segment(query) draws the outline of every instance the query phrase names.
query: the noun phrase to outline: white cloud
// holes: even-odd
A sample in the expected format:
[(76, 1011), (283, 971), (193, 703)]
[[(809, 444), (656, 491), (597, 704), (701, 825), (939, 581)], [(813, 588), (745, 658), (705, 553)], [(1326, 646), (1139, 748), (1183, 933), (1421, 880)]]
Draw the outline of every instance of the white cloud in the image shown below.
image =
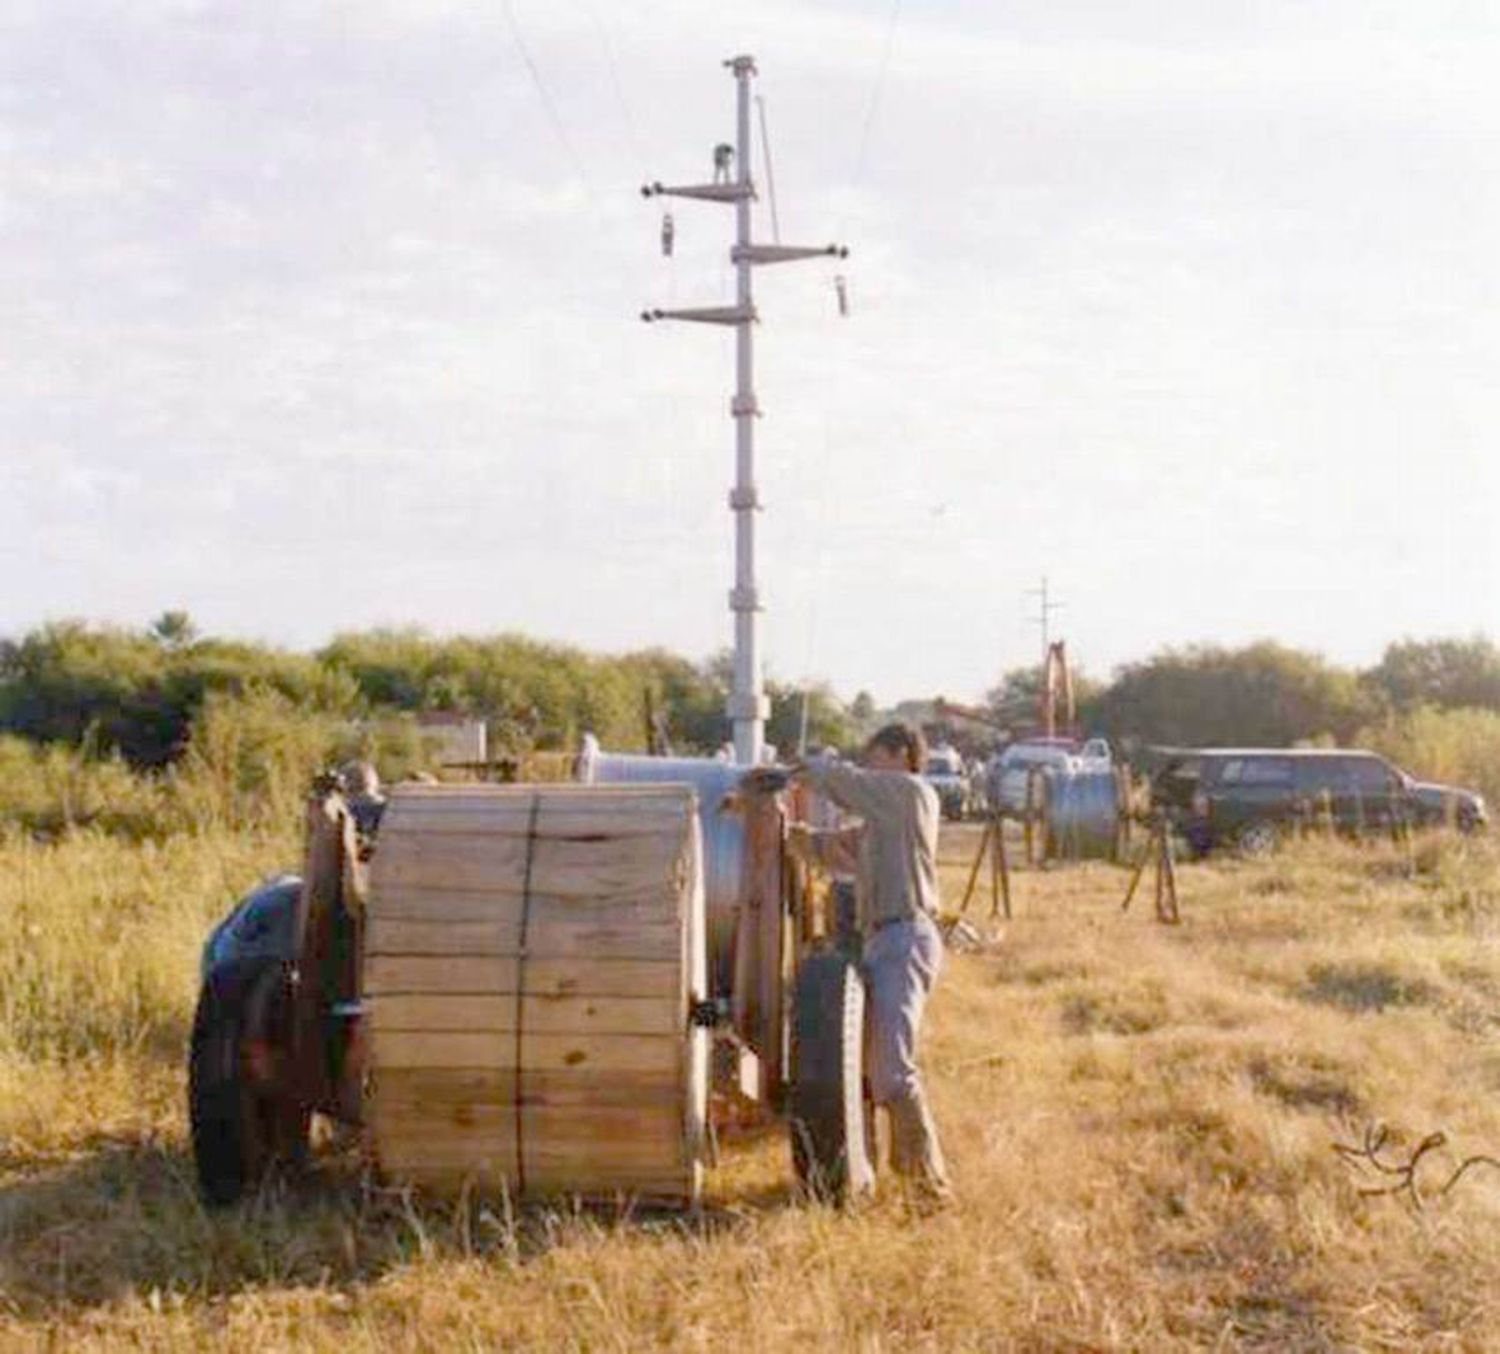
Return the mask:
[(205, 624), (309, 644), (338, 627), (394, 618), (460, 630), (519, 626), (599, 645), (663, 642), (704, 653), (727, 639), (730, 352), (723, 334), (637, 324), (640, 306), (721, 298), (728, 214), (678, 203), (678, 257), (656, 257), (657, 207), (634, 195), (641, 178), (699, 174), (730, 121), (732, 86), (718, 60), (746, 47), (760, 56), (787, 239), (849, 238), (853, 318), (841, 323), (821, 264), (763, 275), (758, 360), (768, 654), (782, 673), (827, 672), (846, 690), (975, 692), (1034, 647), (1019, 593), (1045, 570), (1069, 600), (1066, 628), (1097, 669), (1170, 641), (1276, 633), (1361, 659), (1401, 630), (1492, 628), (1500, 618), (1474, 579), (1494, 576), (1496, 310), (1495, 33), (1481, 12), (1432, 17), (1409, 6), (1102, 4), (903, 7), (861, 177), (854, 170), (887, 34), (889, 6), (661, 1), (640, 11), (515, 0), (514, 13), (567, 139), (563, 144), (498, 5), (70, 5), (6, 11), (0, 180), (0, 321), (12, 341), (0, 380), (0, 550), (23, 586), (0, 599), (0, 629), (65, 612), (142, 619), (183, 603)]

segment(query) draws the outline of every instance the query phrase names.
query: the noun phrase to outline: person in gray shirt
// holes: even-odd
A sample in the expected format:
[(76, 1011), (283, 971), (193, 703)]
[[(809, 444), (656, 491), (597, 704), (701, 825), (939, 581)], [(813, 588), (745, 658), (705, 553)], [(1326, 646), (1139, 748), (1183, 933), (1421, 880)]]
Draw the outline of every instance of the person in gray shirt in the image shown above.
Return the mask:
[(863, 966), (869, 1001), (869, 1070), (874, 1101), (886, 1107), (890, 1118), (892, 1167), (913, 1179), (934, 1199), (947, 1200), (951, 1191), (941, 1147), (915, 1056), (926, 1002), (942, 965), (943, 943), (936, 922), (938, 899), (936, 860), (940, 808), (936, 793), (921, 775), (926, 751), (920, 732), (900, 723), (881, 728), (869, 741), (859, 767), (826, 757), (792, 767), (792, 773), (862, 820), (858, 829), (833, 832), (804, 831), (793, 836), (793, 844), (833, 870), (852, 868), (858, 880), (859, 914), (864, 941)]

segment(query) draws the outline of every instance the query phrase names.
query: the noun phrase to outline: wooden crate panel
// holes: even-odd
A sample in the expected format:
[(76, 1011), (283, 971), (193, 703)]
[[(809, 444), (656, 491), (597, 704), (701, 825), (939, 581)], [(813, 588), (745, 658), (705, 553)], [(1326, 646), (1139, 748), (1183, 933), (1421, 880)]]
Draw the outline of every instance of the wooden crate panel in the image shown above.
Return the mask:
[(527, 804), (539, 792), (548, 803), (565, 802), (570, 798), (594, 804), (603, 804), (633, 798), (641, 800), (661, 799), (686, 794), (692, 786), (679, 786), (665, 782), (622, 782), (596, 785), (573, 781), (556, 781), (543, 784), (499, 784), (464, 782), (403, 783), (393, 788), (392, 800), (403, 802), (443, 799), (501, 804)]
[[(522, 966), (517, 956), (412, 956), (374, 955), (366, 963), (366, 991), (373, 997), (397, 993), (477, 994), (515, 992)], [(558, 959), (529, 957), (524, 965), (525, 992), (537, 996), (651, 996), (680, 990), (681, 974), (679, 964), (662, 961), (578, 957)]]
[(373, 999), (395, 993), (419, 993), (438, 992), (455, 994), (515, 993), (520, 965), (518, 956), (395, 956), (373, 955), (367, 957), (364, 967), (366, 993)]
[[(701, 1168), (695, 1165), (677, 1172), (654, 1174), (638, 1171), (611, 1174), (569, 1162), (565, 1167), (527, 1170), (526, 1193), (533, 1197), (577, 1197), (585, 1199), (658, 1201), (675, 1205), (694, 1202), (701, 1190)], [(385, 1177), (439, 1193), (456, 1195), (467, 1189), (496, 1195), (516, 1193), (517, 1184), (510, 1165), (489, 1162), (456, 1166), (435, 1166), (423, 1163), (419, 1156), (411, 1159), (381, 1159), (378, 1163)]]
[[(523, 1137), (524, 1166), (528, 1177), (539, 1172), (560, 1173), (565, 1169), (574, 1174), (617, 1180), (639, 1177), (668, 1178), (684, 1175), (690, 1164), (681, 1153), (681, 1136), (678, 1132), (652, 1143), (608, 1143), (596, 1139), (547, 1140), (539, 1136)], [(484, 1165), (509, 1173), (516, 1169), (517, 1159), (513, 1133), (479, 1127), (416, 1133), (382, 1131), (376, 1158), (387, 1168), (402, 1166), (419, 1170), (475, 1168)]]
[[(544, 1071), (523, 1068), (520, 1079), (522, 1102), (528, 1106), (563, 1108), (634, 1109), (638, 1107), (679, 1103), (684, 1091), (678, 1070), (633, 1071), (617, 1072), (606, 1078), (569, 1069)], [(374, 1073), (379, 1092), (371, 1099), (371, 1114), (384, 1102), (428, 1104), (437, 1113), (448, 1113), (447, 1107), (468, 1103), (504, 1103), (514, 1098), (516, 1079), (513, 1069), (474, 1068), (464, 1069), (423, 1067), (417, 1068), (381, 1068)]]
[[(636, 1106), (521, 1106), (523, 1140), (545, 1147), (556, 1143), (652, 1143), (668, 1156), (681, 1155), (681, 1109), (668, 1103)], [(383, 1105), (380, 1123), (386, 1142), (427, 1132), (440, 1139), (446, 1134), (481, 1130), (504, 1137), (513, 1147), (518, 1107), (510, 1102), (453, 1102), (437, 1108), (422, 1102), (393, 1100)]]
[(684, 993), (686, 988), (680, 963), (623, 959), (602, 956), (591, 959), (527, 959), (525, 966), (525, 990), (528, 995), (545, 996), (585, 995), (629, 997)]
[[(541, 1173), (569, 1178), (586, 1177), (628, 1188), (631, 1181), (644, 1179), (668, 1181), (686, 1176), (689, 1162), (657, 1153), (635, 1152), (584, 1143), (571, 1149), (540, 1151), (526, 1145), (524, 1166), (528, 1180)], [(404, 1139), (383, 1140), (376, 1159), (385, 1170), (418, 1173), (429, 1171), (485, 1169), (512, 1177), (518, 1165), (513, 1143), (477, 1134), (436, 1140)]]
[(527, 840), (479, 833), (465, 834), (394, 833), (382, 837), (371, 867), (374, 889), (405, 886), (421, 889), (488, 889), (511, 892), (525, 887), (529, 858), (532, 887), (566, 897), (601, 898), (656, 882), (665, 898), (679, 892), (675, 881), (683, 867), (683, 834), (571, 840)]
[[(608, 954), (616, 958), (676, 960), (682, 948), (680, 924), (668, 921), (643, 921), (580, 922), (551, 908), (537, 909), (526, 921), (526, 948), (529, 956), (568, 957)], [(459, 955), (516, 954), (521, 941), (522, 924), (519, 916), (480, 920), (411, 920), (387, 917), (383, 912), (370, 919), (365, 952), (370, 955)]]
[(418, 831), (431, 834), (478, 833), (524, 839), (532, 834), (542, 840), (591, 838), (606, 835), (613, 837), (663, 836), (681, 832), (681, 812), (678, 803), (655, 806), (621, 800), (605, 807), (548, 804), (537, 816), (533, 834), (528, 799), (519, 805), (491, 806), (425, 800), (403, 805), (388, 827), (397, 834)]
[[(520, 1134), (529, 1161), (590, 1152), (599, 1160), (657, 1161), (669, 1164), (682, 1164), (681, 1114), (657, 1106), (640, 1109), (539, 1109), (522, 1107)], [(474, 1149), (514, 1154), (517, 1130), (515, 1105), (451, 1106), (446, 1114), (424, 1115), (421, 1106), (399, 1107), (383, 1116), (379, 1124), (382, 1143), (395, 1150), (425, 1141), (434, 1144), (470, 1144)]]
[[(378, 907), (372, 909), (371, 918), (458, 923), (519, 919), (529, 897), (519, 882), (512, 888), (466, 889), (428, 889), (386, 884), (378, 892)], [(673, 894), (662, 881), (647, 882), (603, 896), (593, 897), (548, 893), (544, 881), (534, 881), (529, 898), (530, 917), (555, 915), (577, 924), (649, 924), (676, 916)]]
[(495, 1187), (536, 1192), (691, 1199), (697, 1195), (704, 1040), (687, 1026), (687, 1007), (702, 948), (702, 886), (695, 798), (685, 788), (644, 786), (601, 793), (596, 787), (432, 787), (396, 792), (384, 818), (372, 865), (364, 969), (372, 1074), (365, 1109), (371, 1150), (385, 1173), (432, 1188)]
[[(627, 1035), (678, 1035), (686, 1029), (686, 1013), (680, 1000), (665, 994), (642, 997), (522, 997), (519, 1015), (522, 1030), (537, 1033), (591, 1033)], [(514, 994), (474, 996), (423, 993), (388, 996), (370, 1000), (365, 1026), (379, 1035), (396, 1031), (515, 1031), (518, 1007)]]
[(523, 1032), (519, 1042), (514, 1032), (487, 1031), (395, 1032), (380, 1034), (372, 1044), (382, 1068), (410, 1067), (504, 1069), (518, 1066), (542, 1070), (596, 1071), (602, 1079), (623, 1072), (670, 1072), (680, 1069), (684, 1060), (684, 1039), (674, 1036), (586, 1034), (536, 1034)]

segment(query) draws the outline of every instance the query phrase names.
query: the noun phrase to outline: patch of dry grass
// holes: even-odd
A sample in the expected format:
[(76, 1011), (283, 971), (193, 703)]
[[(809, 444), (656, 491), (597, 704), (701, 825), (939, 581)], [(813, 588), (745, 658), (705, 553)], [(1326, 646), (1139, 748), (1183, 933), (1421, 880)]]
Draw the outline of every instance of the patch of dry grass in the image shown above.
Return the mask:
[[(1477, 1169), (1418, 1213), (1393, 1198), (1366, 1198), (1329, 1146), (1382, 1119), (1406, 1148), (1440, 1126), (1450, 1137), (1422, 1176), (1434, 1188), (1464, 1154), (1500, 1151), (1500, 973), (1497, 853), (1484, 843), (1422, 844), (1411, 851), (1311, 844), (1262, 863), (1223, 862), (1182, 868), (1183, 926), (1160, 927), (1140, 905), (1120, 915), (1125, 875), (1101, 865), (1016, 875), (1016, 916), (983, 952), (952, 957), (933, 1005), (925, 1062), (960, 1193), (952, 1212), (923, 1218), (893, 1194), (847, 1216), (795, 1200), (782, 1135), (747, 1133), (729, 1142), (702, 1217), (410, 1200), (363, 1186), (352, 1157), (325, 1150), (312, 1180), (223, 1217), (204, 1214), (194, 1199), (182, 1111), (181, 1063), (199, 939), (227, 897), (290, 856), (290, 843), (220, 839), (129, 849), (93, 839), (0, 849), (0, 963), (26, 976), (0, 1009), (0, 1343), (90, 1348), (593, 1348), (1110, 1349), (1492, 1349), (1500, 1338), (1500, 1172)], [(957, 898), (975, 835), (947, 834), (944, 883)]]

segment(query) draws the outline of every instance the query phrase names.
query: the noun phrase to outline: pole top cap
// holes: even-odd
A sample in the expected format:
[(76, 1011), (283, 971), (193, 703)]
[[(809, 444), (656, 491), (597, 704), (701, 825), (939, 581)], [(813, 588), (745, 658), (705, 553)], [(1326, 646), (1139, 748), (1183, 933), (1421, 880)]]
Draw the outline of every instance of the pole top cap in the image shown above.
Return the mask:
[(731, 69), (737, 78), (747, 74), (758, 74), (754, 57), (750, 55), (740, 55), (723, 61), (724, 66)]

